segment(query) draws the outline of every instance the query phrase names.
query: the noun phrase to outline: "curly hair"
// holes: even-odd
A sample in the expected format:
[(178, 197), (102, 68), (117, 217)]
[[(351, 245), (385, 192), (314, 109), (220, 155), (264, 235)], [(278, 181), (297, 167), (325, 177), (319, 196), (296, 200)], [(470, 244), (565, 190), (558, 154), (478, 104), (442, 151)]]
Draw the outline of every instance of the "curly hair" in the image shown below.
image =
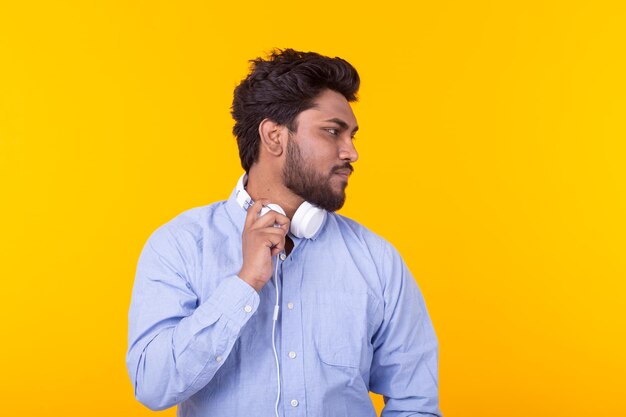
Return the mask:
[(297, 130), (295, 120), (300, 113), (314, 106), (314, 99), (327, 88), (341, 94), (350, 102), (356, 101), (360, 82), (359, 75), (353, 66), (339, 57), (331, 58), (312, 52), (302, 52), (291, 49), (274, 49), (266, 59), (258, 58), (251, 60), (251, 72), (235, 89), (231, 113), (235, 121), (233, 132), (237, 140), (242, 167), (247, 172), (258, 159), (259, 154), (260, 138), (258, 131), (259, 124), (266, 118), (286, 127), (293, 132)]

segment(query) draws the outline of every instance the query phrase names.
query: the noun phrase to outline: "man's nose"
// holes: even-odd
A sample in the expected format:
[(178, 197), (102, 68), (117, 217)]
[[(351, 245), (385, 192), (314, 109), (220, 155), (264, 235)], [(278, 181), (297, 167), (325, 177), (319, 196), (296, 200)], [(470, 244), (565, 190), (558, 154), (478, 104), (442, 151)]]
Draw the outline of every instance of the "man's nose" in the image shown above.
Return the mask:
[(353, 138), (349, 138), (346, 140), (342, 141), (342, 146), (340, 150), (340, 154), (339, 155), (342, 160), (346, 160), (352, 163), (357, 161), (359, 156), (357, 151), (354, 145)]

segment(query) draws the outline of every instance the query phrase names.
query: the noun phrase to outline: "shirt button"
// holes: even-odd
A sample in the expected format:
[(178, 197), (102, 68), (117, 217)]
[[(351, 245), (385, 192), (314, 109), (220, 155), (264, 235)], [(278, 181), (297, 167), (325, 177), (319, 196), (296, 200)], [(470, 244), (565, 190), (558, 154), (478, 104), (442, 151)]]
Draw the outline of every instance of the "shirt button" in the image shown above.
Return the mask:
[(290, 301), (287, 305), (288, 309), (290, 309), (290, 310), (294, 308), (294, 304), (291, 302)]
[(222, 361), (222, 357), (220, 356), (216, 356), (216, 357), (215, 359), (217, 363), (218, 361), (218, 363)]
[(286, 258), (286, 254), (285, 253), (281, 253), (280, 256), (280, 258), (283, 262)]
[(290, 403), (292, 407), (297, 407), (299, 403), (298, 402), (296, 399), (292, 399)]
[(252, 311), (252, 307), (250, 305), (246, 305), (244, 308), (244, 310), (246, 313), (250, 313)]
[(290, 352), (289, 352), (288, 356), (290, 356), (288, 357), (292, 359), (296, 358), (297, 355), (296, 352), (292, 351)]

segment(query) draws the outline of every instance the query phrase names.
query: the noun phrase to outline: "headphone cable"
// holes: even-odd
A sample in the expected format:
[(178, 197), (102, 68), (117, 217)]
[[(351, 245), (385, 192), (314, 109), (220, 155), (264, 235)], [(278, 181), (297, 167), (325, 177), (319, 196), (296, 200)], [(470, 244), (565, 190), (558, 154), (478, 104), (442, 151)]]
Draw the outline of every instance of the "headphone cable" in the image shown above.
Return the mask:
[(275, 272), (273, 277), (276, 291), (276, 303), (274, 307), (273, 317), (272, 332), (272, 345), (276, 363), (277, 375), (277, 394), (275, 406), (275, 411), (276, 417), (279, 417), (278, 407), (280, 399), (281, 388), (280, 377), (280, 369), (278, 356), (276, 348), (275, 337), (276, 322), (277, 322), (279, 311), (279, 290), (277, 272), (278, 274), (278, 267), (279, 257), (280, 256), (276, 255), (276, 261)]

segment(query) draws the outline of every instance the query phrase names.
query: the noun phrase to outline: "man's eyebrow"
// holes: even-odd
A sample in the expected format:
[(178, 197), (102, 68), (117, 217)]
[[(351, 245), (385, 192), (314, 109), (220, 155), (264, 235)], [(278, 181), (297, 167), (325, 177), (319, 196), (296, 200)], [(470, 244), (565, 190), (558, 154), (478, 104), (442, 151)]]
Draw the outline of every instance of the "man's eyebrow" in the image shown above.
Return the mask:
[[(342, 119), (336, 118), (333, 118), (325, 120), (325, 122), (332, 122), (337, 124), (342, 127), (340, 128), (347, 129), (348, 129), (349, 126), (347, 122), (343, 121)], [(359, 127), (357, 126), (353, 129), (352, 133), (356, 133), (358, 131)]]

